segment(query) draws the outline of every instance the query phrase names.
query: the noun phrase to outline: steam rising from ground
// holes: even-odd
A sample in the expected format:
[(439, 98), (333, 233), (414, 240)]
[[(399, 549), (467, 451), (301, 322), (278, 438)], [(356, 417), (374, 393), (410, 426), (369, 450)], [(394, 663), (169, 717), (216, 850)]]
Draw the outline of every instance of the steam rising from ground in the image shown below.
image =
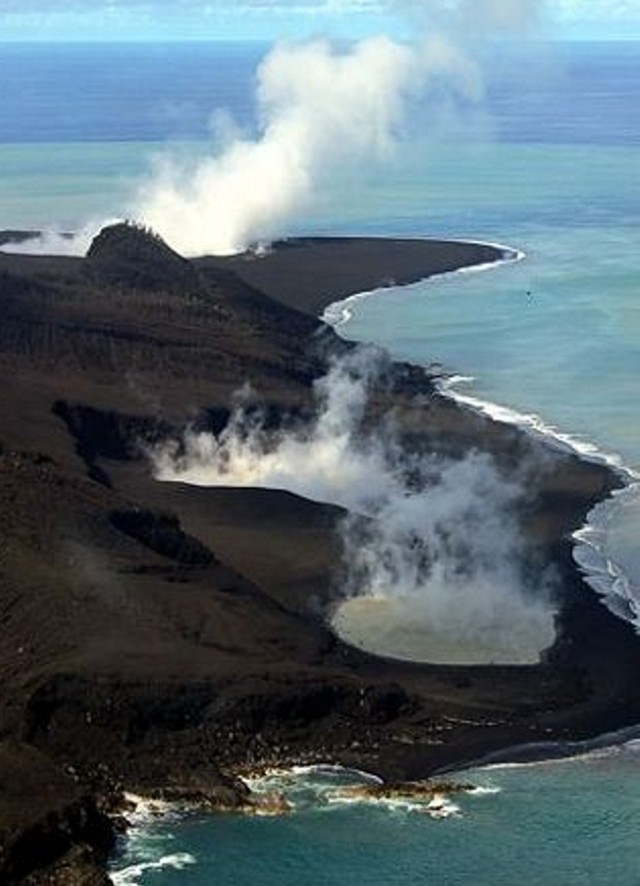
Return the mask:
[(523, 491), (517, 483), (504, 478), (488, 455), (472, 453), (460, 461), (412, 454), (402, 450), (388, 423), (383, 437), (364, 434), (361, 425), (369, 389), (380, 367), (380, 355), (365, 347), (336, 363), (316, 387), (318, 414), (314, 422), (290, 431), (268, 432), (260, 416), (241, 397), (226, 428), (218, 437), (207, 433), (187, 433), (181, 447), (170, 445), (153, 453), (157, 478), (208, 486), (256, 486), (285, 489), (313, 499), (341, 504), (351, 512), (342, 522), (344, 560), (340, 581), (344, 601), (334, 614), (334, 626), (345, 639), (376, 652), (402, 657), (463, 663), (497, 662), (504, 663), (533, 662), (554, 639), (554, 615), (544, 577), (537, 574), (533, 586), (515, 511)]
[(12, 253), (50, 255), (63, 255), (72, 256), (85, 255), (90, 246), (93, 239), (102, 227), (119, 223), (123, 219), (115, 218), (96, 220), (85, 223), (79, 231), (72, 233), (51, 230), (45, 231), (37, 237), (31, 237), (20, 242), (12, 242), (6, 245), (6, 250)]
[[(446, 37), (437, 35), (414, 45), (400, 43), (383, 36), (366, 39), (345, 50), (322, 40), (304, 43), (275, 45), (259, 66), (256, 78), (258, 129), (255, 137), (241, 136), (226, 119), (224, 136), (211, 144), (208, 153), (192, 159), (167, 154), (157, 160), (153, 173), (140, 185), (125, 214), (151, 228), (185, 256), (238, 253), (256, 242), (265, 242), (288, 233), (293, 220), (318, 202), (335, 170), (347, 171), (357, 179), (360, 169), (389, 160), (405, 136), (415, 99), (427, 100), (429, 124), (435, 128), (439, 113), (448, 118), (452, 108), (473, 105), (483, 96), (482, 78), (475, 64)], [(48, 234), (21, 244), (20, 251), (83, 254), (102, 224), (88, 225), (75, 237)]]
[[(334, 171), (346, 172), (357, 179), (360, 170), (390, 158), (420, 117), (423, 131), (430, 132), (480, 101), (484, 92), (482, 73), (473, 59), (478, 39), (496, 34), (524, 35), (541, 23), (546, 3), (540, 0), (389, 0), (389, 8), (414, 19), (417, 31), (427, 36), (410, 44), (398, 42), (385, 36), (371, 37), (344, 49), (324, 40), (276, 45), (260, 64), (256, 76), (257, 133), (251, 137), (240, 133), (225, 109), (210, 109), (217, 122), (217, 137), (202, 155), (190, 159), (169, 153), (158, 159), (152, 172), (122, 209), (125, 215), (154, 229), (174, 248), (188, 257), (207, 253), (230, 254), (290, 233), (292, 222), (320, 200)], [(51, 234), (29, 240), (13, 251), (83, 255), (92, 237), (108, 222), (89, 224), (74, 238)]]
[(355, 172), (361, 164), (389, 157), (404, 128), (410, 99), (430, 88), (451, 93), (466, 100), (478, 100), (481, 81), (474, 66), (443, 38), (433, 39), (419, 46), (407, 46), (381, 36), (360, 42), (348, 50), (338, 50), (325, 41), (275, 47), (258, 68), (257, 83), (260, 129), (257, 138), (233, 138), (222, 152), (184, 165), (166, 160), (141, 192), (137, 216), (164, 237), (173, 247), (187, 255), (208, 253), (227, 254), (241, 251), (256, 240), (268, 240), (285, 233), (293, 217), (315, 203), (331, 172), (346, 165)]

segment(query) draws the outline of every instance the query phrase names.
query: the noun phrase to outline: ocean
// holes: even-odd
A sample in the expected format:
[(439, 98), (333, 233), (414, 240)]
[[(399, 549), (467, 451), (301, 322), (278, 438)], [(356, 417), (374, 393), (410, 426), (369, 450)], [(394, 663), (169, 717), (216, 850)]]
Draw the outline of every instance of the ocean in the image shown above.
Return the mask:
[[(524, 260), (480, 273), (455, 275), (349, 302), (344, 335), (385, 345), (395, 357), (440, 364), (457, 378), (451, 393), (481, 407), (578, 447), (588, 457), (605, 458), (623, 467), (631, 484), (623, 496), (596, 509), (577, 555), (612, 606), (622, 599), (627, 617), (634, 618), (640, 578), (640, 496), (632, 482), (640, 469), (640, 381), (640, 287), (638, 279), (640, 53), (636, 44), (582, 44), (492, 52), (484, 61), (488, 93), (482, 110), (457, 128), (455, 140), (420, 125), (384, 166), (373, 164), (356, 176), (336, 173), (313, 205), (291, 223), (289, 233), (364, 234), (465, 238), (504, 243), (525, 253)], [(640, 747), (632, 740), (571, 761), (473, 771), (463, 776), (488, 790), (455, 798), (458, 814), (434, 818), (410, 807), (327, 802), (327, 791), (352, 774), (299, 773), (286, 789), (293, 792), (297, 812), (283, 819), (180, 817), (141, 822), (112, 864), (119, 885), (178, 884), (307, 883), (453, 884), (581, 884), (635, 886), (640, 882), (636, 821), (640, 806)], [(56, 227), (73, 230), (88, 219), (116, 217), (153, 159), (176, 143), (185, 152), (201, 152), (223, 108), (249, 133), (256, 127), (251, 75), (266, 47), (254, 44), (21, 46), (0, 44), (0, 228)]]

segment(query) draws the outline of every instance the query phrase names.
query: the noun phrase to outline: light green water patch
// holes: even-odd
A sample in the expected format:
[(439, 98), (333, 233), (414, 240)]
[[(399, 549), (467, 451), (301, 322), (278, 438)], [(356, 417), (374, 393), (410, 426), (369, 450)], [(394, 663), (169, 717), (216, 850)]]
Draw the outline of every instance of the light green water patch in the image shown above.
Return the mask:
[[(555, 215), (565, 219), (567, 212), (578, 214), (582, 222), (606, 222), (613, 202), (623, 200), (632, 214), (640, 203), (640, 177), (633, 173), (638, 161), (634, 149), (622, 147), (483, 144), (440, 144), (425, 140), (400, 145), (384, 162), (373, 162), (364, 168), (333, 170), (317, 183), (313, 205), (291, 219), (282, 234), (315, 231), (355, 233), (368, 230), (380, 233), (483, 237), (490, 231), (505, 241), (514, 235), (514, 222), (543, 223)], [(122, 214), (122, 207), (129, 205), (137, 185), (150, 171), (154, 157), (169, 154), (203, 156), (212, 151), (211, 145), (202, 141), (182, 142), (111, 142), (0, 144), (1, 226), (6, 227), (29, 226), (78, 226), (89, 218)]]
[(338, 171), (318, 190), (316, 207), (294, 222), (297, 231), (313, 226), (334, 231), (373, 230), (386, 234), (403, 233), (465, 237), (484, 237), (490, 231), (500, 240), (510, 241), (517, 233), (513, 228), (520, 224), (545, 226), (552, 218), (564, 223), (568, 216), (593, 225), (604, 223), (623, 206), (637, 223), (640, 194), (640, 177), (637, 173), (637, 151), (630, 147), (480, 143), (442, 144), (424, 140), (399, 146), (384, 164), (373, 162), (363, 169)]
[(151, 171), (154, 158), (170, 150), (178, 152), (194, 151), (198, 142), (170, 146), (159, 142), (107, 142), (103, 143), (0, 144), (0, 228), (80, 228), (85, 221), (125, 215), (140, 184)]
[(426, 282), (412, 288), (386, 291), (353, 305), (353, 318), (344, 329), (347, 336), (375, 341), (389, 348), (395, 356), (419, 362), (439, 361), (450, 372), (476, 378), (469, 393), (524, 413), (537, 413), (550, 425), (585, 438), (609, 452), (618, 452), (630, 466), (640, 464), (640, 415), (637, 410), (638, 391), (637, 368), (640, 364), (639, 292), (631, 228), (622, 225), (608, 231), (594, 248), (594, 231), (584, 227), (570, 228), (540, 234), (522, 231), (527, 258), (522, 262), (480, 274), (462, 275)]
[(332, 620), (332, 628), (345, 642), (374, 654), (404, 660), (454, 665), (519, 665), (539, 663), (543, 651), (551, 646), (555, 639), (553, 615), (534, 632), (527, 626), (513, 624), (507, 631), (501, 619), (497, 618), (495, 628), (489, 627), (484, 632), (476, 631), (466, 633), (456, 629), (431, 628), (420, 619), (411, 619), (412, 604), (390, 598), (376, 598), (364, 596), (347, 600), (338, 607)]

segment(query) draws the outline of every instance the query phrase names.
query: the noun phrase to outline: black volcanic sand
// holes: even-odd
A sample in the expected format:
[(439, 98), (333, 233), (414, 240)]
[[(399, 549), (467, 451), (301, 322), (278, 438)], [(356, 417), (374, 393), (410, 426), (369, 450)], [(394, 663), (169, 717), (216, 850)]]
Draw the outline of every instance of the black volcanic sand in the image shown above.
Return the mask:
[(494, 262), (500, 258), (516, 258), (517, 252), (485, 244), (443, 240), (407, 239), (402, 240), (370, 237), (343, 238), (300, 238), (276, 243), (267, 255), (248, 253), (222, 259), (208, 257), (198, 260), (198, 266), (228, 268), (236, 272), (242, 279), (286, 305), (318, 317), (328, 305), (354, 294), (395, 285), (411, 284), (425, 278), (471, 266)]
[[(530, 464), (529, 494), (522, 504), (522, 523), (540, 564), (555, 563), (559, 576), (558, 639), (539, 665), (512, 667), (450, 667), (391, 661), (350, 649), (328, 631), (324, 618), (335, 597), (334, 570), (341, 554), (334, 526), (343, 512), (283, 492), (245, 489), (205, 489), (153, 481), (144, 446), (179, 435), (185, 424), (220, 430), (227, 420), (232, 392), (248, 380), (261, 396), (274, 427), (288, 414), (311, 414), (313, 381), (325, 372), (330, 355), (350, 348), (315, 318), (332, 299), (394, 281), (406, 282), (501, 256), (492, 246), (374, 239), (289, 241), (268, 255), (186, 261), (151, 235), (118, 225), (99, 235), (86, 259), (0, 255), (0, 365), (4, 374), (0, 415), (0, 785), (11, 784), (10, 798), (0, 790), (0, 878), (5, 882), (47, 883), (50, 870), (71, 870), (66, 882), (101, 883), (104, 848), (103, 813), (113, 811), (122, 788), (227, 807), (245, 803), (246, 793), (232, 774), (249, 765), (329, 760), (370, 770), (394, 780), (420, 777), (516, 744), (586, 738), (640, 721), (640, 645), (632, 627), (611, 615), (581, 579), (571, 559), (570, 533), (582, 525), (590, 508), (621, 483), (611, 471), (535, 441), (512, 427), (484, 418), (440, 396), (425, 370), (400, 364), (390, 366), (372, 397), (368, 421), (373, 424), (393, 406), (405, 446), (461, 456), (472, 447), (492, 454), (506, 474)], [(34, 813), (33, 778), (43, 785), (39, 815)]]

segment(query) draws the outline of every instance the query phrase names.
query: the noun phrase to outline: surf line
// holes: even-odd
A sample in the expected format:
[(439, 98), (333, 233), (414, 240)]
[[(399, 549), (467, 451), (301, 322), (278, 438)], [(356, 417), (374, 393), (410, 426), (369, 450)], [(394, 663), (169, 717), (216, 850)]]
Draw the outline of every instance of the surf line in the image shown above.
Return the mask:
[[(433, 379), (439, 393), (455, 402), (495, 421), (513, 426), (560, 451), (569, 452), (588, 462), (606, 465), (614, 471), (624, 485), (622, 489), (615, 490), (588, 513), (585, 524), (573, 533), (573, 558), (577, 568), (589, 586), (609, 609), (621, 619), (632, 623), (640, 634), (640, 589), (635, 588), (629, 576), (605, 551), (606, 536), (598, 522), (598, 517), (603, 506), (615, 507), (616, 499), (635, 496), (640, 500), (640, 473), (625, 465), (622, 458), (574, 435), (559, 430), (534, 413), (527, 414), (474, 396), (459, 390), (460, 385), (473, 383), (475, 377), (452, 374)], [(527, 254), (522, 250), (491, 241), (449, 239), (444, 241), (491, 247), (502, 253), (493, 261), (471, 265), (442, 273), (429, 275), (407, 284), (394, 284), (356, 293), (328, 305), (321, 314), (321, 320), (338, 332), (353, 318), (353, 305), (362, 300), (402, 290), (410, 294), (426, 283), (496, 269), (502, 266), (523, 261)]]
[(405, 284), (392, 283), (354, 294), (332, 303), (326, 307), (320, 317), (322, 321), (336, 330), (352, 319), (353, 313), (352, 306), (361, 300), (402, 289), (410, 292), (429, 281), (452, 278), (458, 275), (467, 275), (491, 270), (499, 266), (520, 262), (526, 258), (526, 252), (502, 244), (488, 241), (472, 240), (461, 240), (449, 238), (441, 238), (440, 242), (489, 247), (501, 253), (495, 260), (465, 266), (452, 270), (434, 274), (429, 274)]

